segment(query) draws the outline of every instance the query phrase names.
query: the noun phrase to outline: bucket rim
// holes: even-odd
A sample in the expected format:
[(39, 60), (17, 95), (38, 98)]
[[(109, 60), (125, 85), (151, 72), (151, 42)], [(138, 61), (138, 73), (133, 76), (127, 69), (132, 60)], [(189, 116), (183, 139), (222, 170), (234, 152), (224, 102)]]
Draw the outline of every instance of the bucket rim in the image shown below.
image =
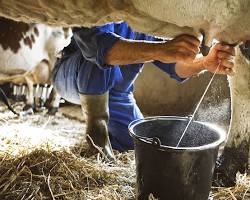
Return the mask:
[(219, 136), (219, 139), (212, 143), (200, 146), (194, 147), (178, 147), (170, 146), (159, 144), (157, 144), (144, 138), (139, 136), (134, 133), (134, 128), (135, 126), (144, 122), (159, 120), (178, 120), (185, 121), (190, 119), (189, 117), (177, 116), (150, 116), (152, 117), (147, 117), (140, 119), (135, 120), (131, 122), (128, 126), (128, 129), (130, 134), (132, 138), (152, 146), (157, 147), (157, 149), (164, 151), (170, 150), (173, 151), (184, 151), (182, 150), (189, 151), (200, 151), (210, 149), (214, 149), (212, 148), (219, 147), (226, 139), (226, 135), (225, 130), (224, 130), (218, 126), (218, 125), (207, 122), (198, 121), (194, 120), (193, 122), (197, 123), (202, 124), (217, 132)]

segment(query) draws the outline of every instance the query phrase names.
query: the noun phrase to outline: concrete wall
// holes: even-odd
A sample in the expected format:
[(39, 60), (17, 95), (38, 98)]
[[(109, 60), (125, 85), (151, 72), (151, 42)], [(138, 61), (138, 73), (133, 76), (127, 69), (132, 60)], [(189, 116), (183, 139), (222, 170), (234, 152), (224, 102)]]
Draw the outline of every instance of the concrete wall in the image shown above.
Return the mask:
[[(194, 110), (208, 83), (211, 78), (212, 74), (207, 72), (198, 76), (194, 77), (183, 83), (179, 83), (172, 79), (166, 74), (152, 64), (146, 64), (142, 72), (137, 79), (135, 86), (135, 95), (137, 102), (143, 113), (147, 115), (176, 115), (185, 116), (191, 114)], [(219, 124), (227, 129), (229, 124), (231, 111), (230, 106), (230, 94), (227, 77), (222, 75), (216, 75), (205, 98), (202, 103), (195, 119), (203, 121), (207, 121)]]

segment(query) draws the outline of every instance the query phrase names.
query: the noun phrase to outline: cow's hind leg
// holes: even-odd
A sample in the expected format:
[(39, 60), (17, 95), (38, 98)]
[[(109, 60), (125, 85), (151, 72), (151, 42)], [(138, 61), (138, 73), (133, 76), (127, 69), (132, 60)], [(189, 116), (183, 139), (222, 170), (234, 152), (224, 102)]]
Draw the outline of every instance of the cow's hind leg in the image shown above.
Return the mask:
[(34, 81), (33, 83), (32, 76), (31, 78), (28, 74), (25, 78), (27, 85), (28, 89), (27, 94), (26, 104), (23, 109), (25, 112), (29, 113), (33, 113), (35, 109), (34, 98), (34, 91), (33, 87)]
[(247, 172), (248, 168), (248, 162), (250, 134), (250, 64), (242, 55), (238, 49), (236, 52), (235, 64), (237, 72), (234, 76), (229, 78), (230, 89), (231, 91), (232, 112), (230, 133), (223, 153), (220, 157), (217, 164), (215, 172), (215, 182), (220, 186), (231, 186), (235, 185), (236, 181), (236, 174), (238, 171), (242, 173)]
[(87, 121), (86, 134), (86, 138), (89, 144), (94, 147), (98, 147), (100, 148), (96, 148), (108, 158), (112, 160), (114, 160), (115, 159), (109, 138), (108, 131), (108, 121), (109, 117), (108, 106), (108, 92), (102, 95), (84, 95), (80, 94), (80, 99), (82, 108), (86, 115)]
[(49, 98), (46, 103), (45, 105), (48, 109), (48, 114), (50, 115), (54, 115), (58, 112), (60, 103), (61, 96), (58, 94), (54, 88), (53, 87), (49, 96)]
[(248, 167), (248, 159), (249, 145), (249, 141), (242, 141), (240, 144), (236, 145), (230, 147), (226, 146), (223, 153), (219, 158), (217, 161), (214, 176), (214, 185), (217, 186), (230, 187), (235, 185), (236, 183), (236, 176), (237, 172), (244, 173), (247, 171)]
[(235, 100), (235, 96), (233, 96), (233, 109), (231, 123), (231, 128), (226, 145), (222, 154), (218, 160), (214, 175), (215, 177), (214, 181), (217, 186), (234, 186), (236, 182), (236, 176), (237, 172), (245, 173), (248, 169), (249, 142), (250, 136), (249, 132), (250, 122), (248, 111), (249, 109), (249, 104), (250, 100), (245, 97), (239, 95)]

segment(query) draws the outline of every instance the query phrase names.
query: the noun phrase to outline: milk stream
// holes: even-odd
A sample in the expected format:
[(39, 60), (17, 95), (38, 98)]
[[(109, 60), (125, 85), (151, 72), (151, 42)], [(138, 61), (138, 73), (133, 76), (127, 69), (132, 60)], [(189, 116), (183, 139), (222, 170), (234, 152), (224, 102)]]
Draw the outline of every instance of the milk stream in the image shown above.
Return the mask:
[(176, 146), (177, 147), (179, 147), (180, 144), (188, 129), (193, 120), (195, 115), (199, 108), (207, 92), (211, 85), (211, 82), (212, 84), (214, 78), (217, 73), (220, 66), (220, 63), (219, 63), (215, 71), (208, 84), (205, 90), (198, 103), (188, 122), (188, 123), (183, 132)]

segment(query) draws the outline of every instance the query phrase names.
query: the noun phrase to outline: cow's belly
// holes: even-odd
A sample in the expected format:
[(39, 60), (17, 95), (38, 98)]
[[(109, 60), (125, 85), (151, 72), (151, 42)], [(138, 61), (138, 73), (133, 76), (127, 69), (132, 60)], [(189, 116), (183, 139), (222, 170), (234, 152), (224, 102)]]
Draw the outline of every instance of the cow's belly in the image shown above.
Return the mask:
[(55, 25), (70, 26), (92, 26), (112, 21), (125, 20), (134, 28), (139, 31), (156, 35), (165, 36), (174, 36), (183, 33), (187, 33), (194, 34), (202, 28), (208, 37), (208, 40), (214, 38), (231, 43), (238, 42), (242, 39), (250, 36), (250, 32), (248, 20), (250, 16), (249, 5), (249, 0), (229, 0), (225, 1), (217, 0), (212, 1), (198, 0), (179, 0), (178, 3), (174, 0), (165, 1), (161, 0), (156, 1), (152, 0), (129, 0), (125, 1), (109, 0), (101, 0), (91, 1), (87, 0), (77, 1), (61, 1), (55, 0), (47, 1), (43, 0), (39, 1), (21, 0), (22, 1), (9, 0), (7, 1), (1, 1), (0, 15), (6, 17), (27, 22), (41, 22)]
[(46, 54), (41, 51), (35, 51), (31, 49), (24, 48), (15, 53), (10, 50), (4, 50), (0, 45), (0, 61), (1, 59), (0, 71), (1, 73), (12, 74), (19, 74), (34, 69), (37, 65), (39, 63), (44, 59), (48, 59), (48, 55), (47, 57)]

